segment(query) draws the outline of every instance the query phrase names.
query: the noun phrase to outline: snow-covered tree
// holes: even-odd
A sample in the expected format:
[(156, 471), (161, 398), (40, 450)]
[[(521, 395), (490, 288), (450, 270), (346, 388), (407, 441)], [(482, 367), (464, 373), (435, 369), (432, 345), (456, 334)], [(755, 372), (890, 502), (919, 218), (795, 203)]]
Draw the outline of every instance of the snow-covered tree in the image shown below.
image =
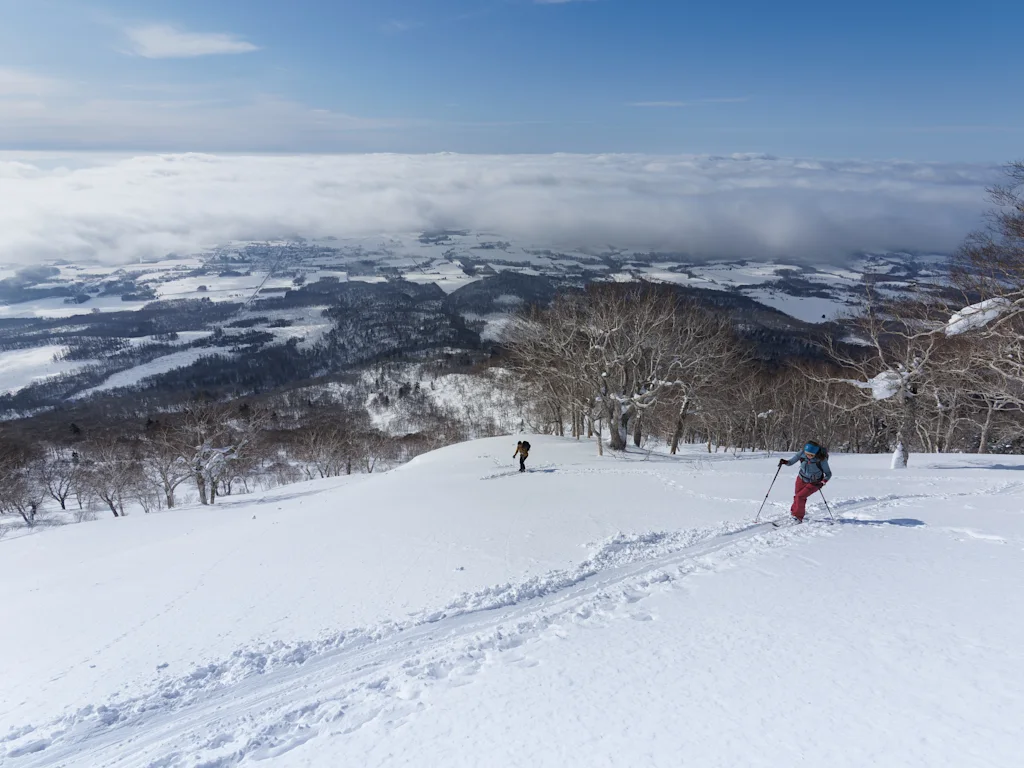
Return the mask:
[(256, 447), (257, 441), (269, 417), (263, 408), (246, 404), (235, 407), (231, 405), (205, 401), (195, 401), (186, 405), (176, 427), (178, 433), (174, 443), (179, 446), (180, 456), (190, 468), (202, 505), (215, 504), (223, 483), (229, 483), (234, 475), (233, 465), (243, 461)]
[(15, 440), (2, 439), (0, 443), (0, 513), (19, 515), (27, 526), (34, 526), (41, 510), (44, 493), (38, 474), (38, 463), (33, 449)]
[(184, 439), (186, 435), (183, 430), (177, 429), (166, 421), (157, 421), (146, 426), (141, 453), (142, 470), (150, 485), (159, 488), (168, 509), (174, 508), (176, 504), (176, 489), (193, 476), (193, 468), (189, 461), (191, 454), (191, 446)]
[(120, 435), (112, 434), (107, 436), (96, 438), (83, 447), (83, 481), (90, 494), (104, 503), (115, 518), (125, 515), (125, 505), (133, 499), (141, 480), (141, 467), (138, 454), (138, 445)]
[(935, 396), (937, 381), (964, 374), (967, 361), (950, 353), (953, 347), (936, 315), (940, 310), (927, 300), (919, 297), (889, 300), (870, 292), (863, 312), (852, 320), (855, 335), (862, 343), (858, 345), (843, 344), (834, 338), (827, 340), (826, 349), (833, 362), (838, 364), (847, 375), (831, 372), (816, 375), (819, 382), (846, 383), (860, 393), (861, 397), (847, 406), (848, 410), (870, 410), (882, 417), (875, 421), (875, 428), (882, 431), (871, 438), (878, 447), (887, 442), (889, 446), (902, 445), (904, 459), (909, 460), (911, 440), (925, 445), (928, 441), (922, 438), (922, 420)]
[(82, 481), (82, 474), (79, 456), (76, 452), (60, 447), (54, 446), (49, 449), (39, 462), (39, 477), (42, 487), (48, 496), (58, 503), (62, 510), (67, 510), (67, 500), (77, 492)]

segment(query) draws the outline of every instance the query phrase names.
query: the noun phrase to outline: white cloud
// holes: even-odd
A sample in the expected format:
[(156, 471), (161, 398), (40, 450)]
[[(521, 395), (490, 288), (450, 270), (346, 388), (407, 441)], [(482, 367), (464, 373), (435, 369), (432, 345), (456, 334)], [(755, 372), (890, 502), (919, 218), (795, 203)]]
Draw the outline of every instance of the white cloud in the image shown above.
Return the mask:
[(201, 90), (191, 99), (173, 92), (161, 99), (151, 88), (150, 94), (137, 98), (82, 98), (70, 91), (32, 99), (0, 99), (0, 145), (16, 146), (97, 147), (160, 147), (183, 148), (214, 145), (219, 148), (336, 145), (352, 141), (357, 146), (372, 133), (412, 124), (393, 120), (375, 120), (312, 107), (272, 95), (248, 95), (230, 99), (214, 90), (208, 93)]
[(124, 157), (18, 155), (0, 153), (0, 262), (27, 262), (56, 257), (132, 261), (139, 257), (187, 251), (236, 239), (251, 239), (300, 234), (311, 237), (375, 235), (446, 227), (482, 230), (550, 246), (636, 247), (710, 257), (841, 259), (853, 251), (899, 249), (944, 252), (956, 246), (985, 208), (984, 187), (995, 178), (996, 169), (972, 165), (782, 159), (748, 154), (729, 157), (616, 155), (492, 156), (440, 155), (222, 156), (196, 154)]
[(234, 35), (221, 33), (206, 33), (188, 32), (166, 24), (151, 24), (126, 29), (125, 32), (132, 44), (132, 52), (142, 57), (155, 59), (168, 58), (187, 58), (223, 54), (240, 54), (260, 50), (257, 46)]
[(28, 71), (11, 68), (0, 67), (0, 98), (12, 96), (31, 96), (49, 92), (55, 89), (58, 85), (57, 81)]

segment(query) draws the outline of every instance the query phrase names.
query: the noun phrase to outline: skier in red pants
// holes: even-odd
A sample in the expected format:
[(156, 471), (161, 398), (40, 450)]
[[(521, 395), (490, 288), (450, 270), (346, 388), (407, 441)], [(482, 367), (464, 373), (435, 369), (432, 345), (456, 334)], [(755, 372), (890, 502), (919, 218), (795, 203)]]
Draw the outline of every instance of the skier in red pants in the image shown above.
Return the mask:
[(791, 466), (799, 462), (801, 466), (796, 482), (794, 499), (791, 509), (791, 515), (797, 523), (802, 522), (805, 516), (807, 499), (818, 491), (830, 480), (832, 475), (828, 462), (828, 453), (826, 449), (815, 442), (811, 441), (806, 444), (801, 452), (796, 453), (790, 460), (780, 459), (779, 466)]

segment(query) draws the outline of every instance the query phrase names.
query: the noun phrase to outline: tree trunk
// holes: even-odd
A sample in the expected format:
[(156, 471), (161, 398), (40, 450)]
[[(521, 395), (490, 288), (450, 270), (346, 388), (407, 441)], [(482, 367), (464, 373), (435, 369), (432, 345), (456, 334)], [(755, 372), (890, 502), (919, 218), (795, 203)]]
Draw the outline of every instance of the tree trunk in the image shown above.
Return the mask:
[(621, 451), (626, 449), (626, 432), (623, 420), (628, 421), (628, 417), (620, 412), (620, 405), (614, 401), (609, 401), (606, 407), (608, 415), (610, 438), (610, 447), (614, 450)]
[(987, 410), (985, 422), (982, 426), (979, 442), (978, 451), (979, 454), (986, 454), (988, 451), (988, 442), (992, 419), (993, 409), (990, 405)]
[(642, 421), (641, 414), (638, 413), (635, 418), (634, 421), (633, 440), (635, 447), (639, 448), (642, 443)]
[(170, 488), (165, 488), (165, 497), (168, 509), (174, 509), (174, 489)]
[(673, 455), (677, 454), (679, 444), (683, 436), (685, 423), (688, 412), (689, 402), (688, 397), (681, 405), (671, 443), (670, 453)]
[(198, 472), (195, 478), (201, 503), (206, 506), (209, 503), (206, 492), (206, 483), (205, 478), (201, 472)]
[(619, 446), (618, 450), (626, 450), (628, 440), (630, 416), (628, 410), (622, 412), (616, 427)]

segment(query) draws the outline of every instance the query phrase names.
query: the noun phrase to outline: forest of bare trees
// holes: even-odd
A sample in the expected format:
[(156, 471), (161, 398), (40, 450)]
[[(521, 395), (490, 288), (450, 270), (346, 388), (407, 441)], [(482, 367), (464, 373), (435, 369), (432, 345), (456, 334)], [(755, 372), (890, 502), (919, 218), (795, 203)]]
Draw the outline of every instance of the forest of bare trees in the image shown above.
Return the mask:
[(197, 399), (142, 422), (132, 419), (84, 428), (72, 423), (67, 430), (42, 434), (9, 428), (0, 433), (0, 514), (16, 515), (29, 527), (42, 522), (41, 509), (60, 510), (80, 520), (103, 513), (119, 518), (129, 509), (148, 511), (174, 508), (183, 501), (211, 506), (224, 497), (310, 479), (372, 472), (435, 447), (429, 440), (396, 439), (372, 427), (365, 412), (326, 399), (321, 402), (309, 402), (285, 415), (270, 410), (275, 401), (217, 402)]

